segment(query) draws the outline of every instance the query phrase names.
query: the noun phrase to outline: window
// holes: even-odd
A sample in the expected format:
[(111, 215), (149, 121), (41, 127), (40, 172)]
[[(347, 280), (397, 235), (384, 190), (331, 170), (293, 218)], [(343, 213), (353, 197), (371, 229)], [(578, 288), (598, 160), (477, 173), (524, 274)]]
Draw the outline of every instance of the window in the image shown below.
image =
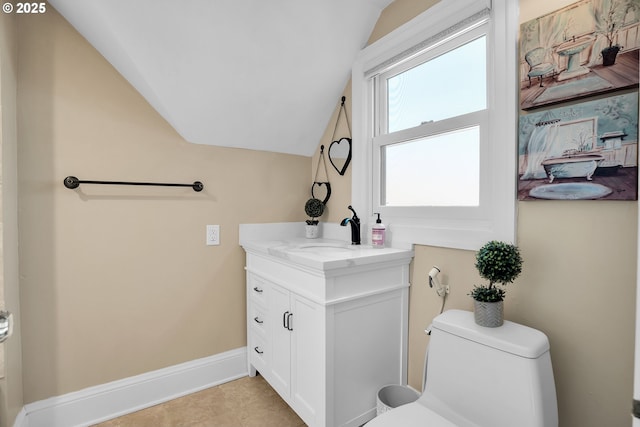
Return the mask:
[(414, 20), (363, 50), (353, 69), (354, 138), (353, 203), (371, 217), (378, 211), (389, 225), (393, 244), (414, 243), (476, 250), (489, 239), (515, 241), (515, 159), (517, 110), (515, 54), (517, 23), (517, 12), (507, 0), (494, 0), (490, 11), (489, 0), (453, 0), (436, 4)]
[(429, 122), (438, 121), (486, 109), (486, 37), (484, 33), (487, 29), (486, 24), (478, 31), (468, 34), (464, 37), (460, 36), (436, 49), (425, 52), (410, 62), (398, 65), (377, 77), (378, 92), (385, 97), (386, 114), (380, 118), (381, 123), (386, 124), (382, 133), (391, 133)]
[(417, 55), (411, 60), (392, 65), (388, 70), (372, 77), (374, 99), (379, 99), (378, 113), (374, 117), (373, 150), (378, 193), (374, 201), (380, 206), (479, 206), (479, 173), (481, 128), (487, 126), (486, 41), (486, 24)]
[(431, 135), (405, 142), (399, 142), (377, 147), (380, 152), (380, 179), (379, 194), (380, 206), (479, 206), (479, 125), (447, 132)]

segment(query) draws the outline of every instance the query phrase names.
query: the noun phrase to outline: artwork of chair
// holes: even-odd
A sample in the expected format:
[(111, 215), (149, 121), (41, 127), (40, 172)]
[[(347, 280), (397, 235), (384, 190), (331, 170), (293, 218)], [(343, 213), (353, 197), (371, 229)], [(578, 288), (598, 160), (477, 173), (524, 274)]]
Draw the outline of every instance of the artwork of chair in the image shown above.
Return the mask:
[(538, 47), (526, 53), (525, 59), (530, 68), (528, 73), (529, 83), (529, 87), (531, 87), (531, 82), (532, 78), (538, 77), (540, 87), (543, 87), (542, 80), (544, 76), (550, 73), (555, 74), (555, 64), (548, 62), (544, 62), (545, 56), (545, 48), (541, 47)]

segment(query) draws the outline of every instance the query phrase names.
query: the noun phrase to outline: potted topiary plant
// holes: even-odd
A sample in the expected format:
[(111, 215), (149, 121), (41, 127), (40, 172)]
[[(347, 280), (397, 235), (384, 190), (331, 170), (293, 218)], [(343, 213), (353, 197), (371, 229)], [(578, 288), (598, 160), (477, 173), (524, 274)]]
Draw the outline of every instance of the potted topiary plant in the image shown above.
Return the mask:
[[(523, 260), (516, 245), (498, 241), (489, 241), (476, 254), (476, 261), (475, 266), (481, 277), (489, 281), (489, 285), (476, 285), (469, 295), (474, 299), (474, 316), (477, 324), (488, 327), (497, 327), (503, 325), (503, 302), (505, 294), (504, 285), (512, 282), (521, 273)], [(502, 287), (497, 284), (502, 283)]]
[(319, 221), (317, 218), (321, 216), (324, 212), (325, 206), (323, 202), (318, 199), (312, 198), (306, 202), (305, 207), (305, 212), (311, 219), (306, 220), (306, 225), (305, 232), (306, 238), (315, 238), (319, 237)]

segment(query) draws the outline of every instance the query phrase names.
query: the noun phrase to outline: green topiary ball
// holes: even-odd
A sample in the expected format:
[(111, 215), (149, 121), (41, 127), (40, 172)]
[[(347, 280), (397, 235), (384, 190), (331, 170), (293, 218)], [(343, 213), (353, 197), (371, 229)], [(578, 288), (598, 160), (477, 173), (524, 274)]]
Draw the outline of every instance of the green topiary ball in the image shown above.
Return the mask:
[(305, 207), (305, 212), (308, 216), (312, 218), (316, 218), (322, 216), (324, 209), (324, 204), (319, 199), (311, 198), (306, 202)]
[(497, 241), (490, 241), (479, 250), (476, 255), (476, 267), (481, 277), (487, 279), (491, 284), (496, 283), (511, 283), (521, 273), (523, 261), (518, 249), (515, 245)]

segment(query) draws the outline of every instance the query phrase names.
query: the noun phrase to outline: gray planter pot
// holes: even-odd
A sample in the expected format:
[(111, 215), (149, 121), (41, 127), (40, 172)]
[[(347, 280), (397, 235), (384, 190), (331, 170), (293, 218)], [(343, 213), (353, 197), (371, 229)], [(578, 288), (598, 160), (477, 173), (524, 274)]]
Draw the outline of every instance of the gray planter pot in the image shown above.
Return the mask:
[(306, 224), (305, 227), (305, 237), (308, 239), (314, 239), (319, 237), (320, 235), (320, 224), (312, 225)]
[(504, 320), (503, 305), (504, 301), (492, 302), (483, 302), (474, 300), (474, 316), (476, 324), (486, 327), (498, 327), (502, 325)]

